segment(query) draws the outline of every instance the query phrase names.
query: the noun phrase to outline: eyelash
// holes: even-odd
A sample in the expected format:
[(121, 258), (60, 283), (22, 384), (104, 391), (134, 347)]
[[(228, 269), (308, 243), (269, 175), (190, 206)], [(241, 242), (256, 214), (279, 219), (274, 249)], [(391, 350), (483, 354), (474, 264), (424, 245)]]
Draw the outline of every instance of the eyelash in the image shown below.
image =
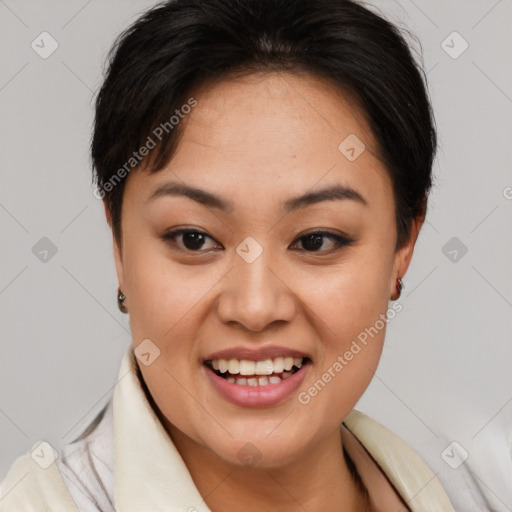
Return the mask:
[[(347, 237), (327, 231), (317, 230), (302, 235), (294, 240), (293, 245), (294, 245), (301, 240), (313, 235), (320, 236), (333, 240), (336, 244), (335, 248), (328, 251), (308, 251), (302, 248), (302, 251), (313, 254), (331, 254), (338, 251), (343, 247), (346, 247), (351, 245), (356, 241)], [(205, 232), (195, 229), (181, 228), (167, 233), (162, 236), (162, 239), (167, 243), (171, 242), (176, 244), (176, 238), (181, 235), (188, 233), (199, 234), (216, 242), (217, 241)], [(185, 248), (183, 249), (179, 248), (179, 250), (183, 250), (188, 252), (195, 253), (208, 252), (204, 250), (194, 250)]]

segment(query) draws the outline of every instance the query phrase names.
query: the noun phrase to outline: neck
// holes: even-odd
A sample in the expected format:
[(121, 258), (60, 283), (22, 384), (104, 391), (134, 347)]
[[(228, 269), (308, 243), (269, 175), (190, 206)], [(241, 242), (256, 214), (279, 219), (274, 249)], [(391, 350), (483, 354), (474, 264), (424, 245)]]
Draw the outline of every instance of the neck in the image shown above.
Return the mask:
[(194, 441), (172, 425), (166, 425), (169, 432), (188, 469), (197, 488), (212, 512), (239, 512), (241, 508), (246, 512), (259, 512), (263, 510), (278, 510), (285, 512), (336, 510), (351, 512), (366, 510), (364, 494), (355, 482), (346, 464), (342, 448), (340, 433), (338, 429), (333, 431), (319, 443), (288, 465), (276, 467), (246, 467), (232, 464), (220, 458), (210, 450)]

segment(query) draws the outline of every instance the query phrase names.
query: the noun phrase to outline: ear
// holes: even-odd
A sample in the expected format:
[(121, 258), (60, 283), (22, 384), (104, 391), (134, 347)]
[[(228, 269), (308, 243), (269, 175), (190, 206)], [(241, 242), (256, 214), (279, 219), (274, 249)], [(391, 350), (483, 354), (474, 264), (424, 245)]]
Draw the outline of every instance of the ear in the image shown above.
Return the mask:
[(114, 235), (113, 224), (111, 213), (106, 201), (103, 201), (106, 219), (112, 233), (113, 245), (113, 253), (116, 270), (119, 286), (124, 294), (125, 290), (124, 268), (122, 258), (122, 248)]
[(390, 283), (390, 297), (392, 298), (396, 295), (397, 283), (397, 278), (403, 278), (407, 271), (413, 255), (414, 249), (419, 233), (424, 221), (425, 217), (423, 214), (410, 221), (410, 233), (407, 240), (396, 252), (395, 256), (391, 282)]

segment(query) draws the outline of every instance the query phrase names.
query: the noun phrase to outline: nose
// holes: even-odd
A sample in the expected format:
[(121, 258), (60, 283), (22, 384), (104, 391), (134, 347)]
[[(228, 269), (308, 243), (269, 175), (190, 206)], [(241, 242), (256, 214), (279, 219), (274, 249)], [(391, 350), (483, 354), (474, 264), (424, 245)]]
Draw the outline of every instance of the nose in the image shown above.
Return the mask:
[(267, 260), (262, 255), (252, 263), (241, 262), (236, 264), (235, 268), (225, 277), (224, 288), (217, 301), (217, 312), (223, 322), (241, 325), (248, 330), (256, 332), (265, 330), (271, 323), (290, 322), (297, 313), (297, 302), (290, 287), (279, 274), (276, 269), (269, 266)]

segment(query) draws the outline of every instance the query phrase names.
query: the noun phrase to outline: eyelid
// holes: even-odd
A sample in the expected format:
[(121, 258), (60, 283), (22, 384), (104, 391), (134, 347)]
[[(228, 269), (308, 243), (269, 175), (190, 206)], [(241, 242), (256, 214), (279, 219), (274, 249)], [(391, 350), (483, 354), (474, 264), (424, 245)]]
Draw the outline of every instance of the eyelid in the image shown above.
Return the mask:
[(349, 241), (351, 242), (356, 241), (346, 234), (341, 232), (333, 231), (329, 229), (325, 228), (324, 229), (320, 228), (316, 228), (299, 234), (294, 239), (297, 240), (310, 235), (324, 235), (322, 236), (338, 239), (342, 239), (345, 241)]

